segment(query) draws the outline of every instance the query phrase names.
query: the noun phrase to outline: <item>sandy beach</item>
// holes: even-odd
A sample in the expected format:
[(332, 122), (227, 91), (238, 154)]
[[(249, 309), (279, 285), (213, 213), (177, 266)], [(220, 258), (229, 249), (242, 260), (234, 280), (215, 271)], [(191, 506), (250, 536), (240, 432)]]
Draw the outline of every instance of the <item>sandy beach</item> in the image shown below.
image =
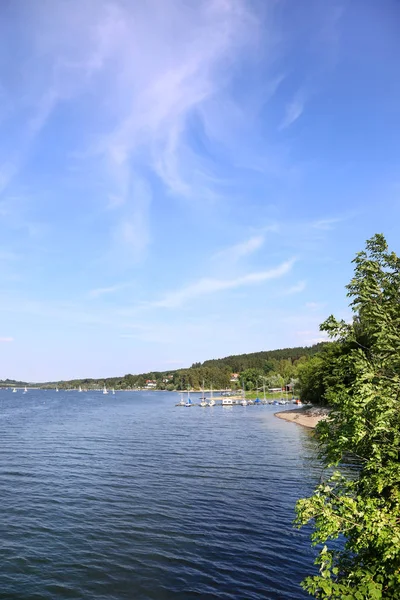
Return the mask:
[(329, 408), (323, 407), (315, 407), (317, 406), (309, 407), (305, 406), (297, 409), (287, 410), (275, 413), (276, 417), (313, 429), (322, 420), (326, 418), (329, 413)]

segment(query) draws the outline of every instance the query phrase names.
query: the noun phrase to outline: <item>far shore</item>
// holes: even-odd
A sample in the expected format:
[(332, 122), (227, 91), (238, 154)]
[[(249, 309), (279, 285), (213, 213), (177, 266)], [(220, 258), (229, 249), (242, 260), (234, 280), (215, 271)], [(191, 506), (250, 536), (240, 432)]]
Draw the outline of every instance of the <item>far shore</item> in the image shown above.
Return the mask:
[(281, 419), (309, 428), (314, 429), (319, 422), (327, 418), (330, 411), (330, 409), (326, 407), (312, 406), (306, 406), (304, 407), (298, 408), (275, 413), (275, 416)]

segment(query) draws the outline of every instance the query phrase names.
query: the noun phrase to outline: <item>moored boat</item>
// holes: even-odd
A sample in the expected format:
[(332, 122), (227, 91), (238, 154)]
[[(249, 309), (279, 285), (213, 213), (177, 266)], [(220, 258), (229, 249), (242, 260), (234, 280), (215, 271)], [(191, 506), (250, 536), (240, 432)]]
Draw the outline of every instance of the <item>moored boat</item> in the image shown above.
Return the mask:
[(200, 405), (201, 407), (205, 407), (209, 406), (206, 400), (206, 398), (204, 394), (204, 381), (203, 379), (202, 392), (202, 396), (200, 398)]
[(233, 400), (230, 398), (223, 398), (222, 402), (222, 406), (233, 406)]
[(243, 397), (240, 403), (242, 406), (246, 406), (248, 405), (248, 401), (246, 399), (245, 392), (245, 388), (243, 384), (242, 394), (243, 392)]
[(183, 397), (183, 393), (182, 395), (181, 393), (180, 402), (178, 402), (176, 406), (185, 406), (185, 401)]
[(209, 404), (210, 408), (211, 407), (215, 406), (215, 401), (213, 397), (213, 387), (211, 383), (210, 397)]
[(187, 400), (185, 404), (185, 407), (189, 407), (192, 406), (192, 402), (190, 398), (189, 391), (189, 387), (188, 385), (187, 396)]

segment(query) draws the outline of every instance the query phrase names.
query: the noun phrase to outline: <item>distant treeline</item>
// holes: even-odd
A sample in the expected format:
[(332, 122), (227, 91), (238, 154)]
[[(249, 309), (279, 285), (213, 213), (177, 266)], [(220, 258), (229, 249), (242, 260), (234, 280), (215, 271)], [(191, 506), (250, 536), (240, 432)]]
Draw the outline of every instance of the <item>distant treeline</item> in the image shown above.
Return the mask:
[(27, 383), (29, 382), (18, 381), (16, 380), (7, 379), (3, 380), (0, 380), (0, 388), (3, 387), (22, 387), (29, 384)]
[[(80, 386), (84, 389), (93, 389), (105, 386), (119, 390), (142, 388), (163, 390), (196, 389), (200, 389), (203, 384), (207, 388), (222, 389), (240, 387), (244, 385), (247, 389), (253, 389), (265, 385), (272, 387), (281, 387), (290, 383), (296, 385), (298, 368), (312, 357), (322, 351), (327, 344), (322, 342), (309, 347), (299, 347), (257, 352), (246, 354), (234, 355), (218, 359), (207, 360), (202, 363), (195, 363), (189, 368), (159, 372), (151, 372), (139, 374), (127, 374), (121, 377), (117, 377), (94, 379), (87, 378), (37, 384), (43, 387), (57, 387), (61, 389), (72, 389)], [(10, 380), (0, 381), (0, 385), (9, 387), (25, 385), (25, 382), (17, 382)], [(232, 374), (238, 374), (237, 380), (232, 381)]]
[(247, 369), (252, 368), (259, 369), (268, 373), (271, 369), (271, 361), (289, 360), (293, 363), (304, 357), (308, 357), (318, 353), (327, 343), (323, 342), (307, 347), (299, 347), (279, 349), (270, 351), (263, 351), (246, 354), (228, 356), (224, 358), (207, 360), (200, 365), (199, 362), (192, 367), (202, 366), (200, 367), (219, 367), (217, 368), (228, 367), (233, 372), (239, 373)]

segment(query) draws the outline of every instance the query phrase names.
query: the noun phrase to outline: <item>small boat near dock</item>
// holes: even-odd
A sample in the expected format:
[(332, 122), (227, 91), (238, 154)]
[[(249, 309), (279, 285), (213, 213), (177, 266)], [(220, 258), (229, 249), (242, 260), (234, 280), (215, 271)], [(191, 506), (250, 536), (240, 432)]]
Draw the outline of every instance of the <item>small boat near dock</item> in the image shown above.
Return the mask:
[(185, 407), (190, 407), (192, 406), (192, 402), (189, 394), (189, 388), (188, 386), (187, 396), (187, 400), (185, 404)]
[(209, 405), (204, 394), (204, 381), (203, 379), (202, 394), (200, 398), (200, 406), (203, 407), (208, 407)]
[(185, 401), (183, 397), (183, 394), (181, 394), (181, 397), (180, 402), (177, 403), (176, 406), (185, 406)]

